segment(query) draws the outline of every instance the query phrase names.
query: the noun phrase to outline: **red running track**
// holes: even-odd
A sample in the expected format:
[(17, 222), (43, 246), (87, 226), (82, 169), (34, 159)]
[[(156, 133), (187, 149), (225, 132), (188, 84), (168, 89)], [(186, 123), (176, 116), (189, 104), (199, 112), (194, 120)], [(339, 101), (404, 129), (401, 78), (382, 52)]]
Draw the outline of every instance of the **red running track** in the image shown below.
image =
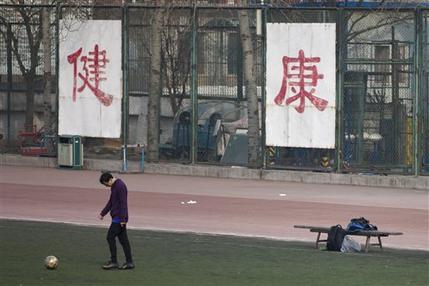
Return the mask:
[[(322, 185), (264, 181), (221, 179), (194, 177), (141, 174), (114, 174), (126, 182), (129, 189), (129, 228), (162, 230), (264, 237), (277, 239), (315, 241), (315, 234), (306, 230), (292, 228), (296, 224), (302, 224), (326, 226), (337, 224), (346, 225), (350, 218), (364, 216), (383, 231), (401, 231), (404, 235), (385, 238), (382, 243), (388, 247), (429, 250), (429, 214), (428, 209), (429, 191), (332, 185)], [(111, 223), (107, 217), (102, 221), (97, 219), (98, 214), (108, 199), (109, 191), (98, 183), (99, 172), (54, 169), (0, 166), (0, 218), (6, 218), (36, 220), (94, 225), (106, 227)], [(187, 203), (194, 200), (194, 204)]]

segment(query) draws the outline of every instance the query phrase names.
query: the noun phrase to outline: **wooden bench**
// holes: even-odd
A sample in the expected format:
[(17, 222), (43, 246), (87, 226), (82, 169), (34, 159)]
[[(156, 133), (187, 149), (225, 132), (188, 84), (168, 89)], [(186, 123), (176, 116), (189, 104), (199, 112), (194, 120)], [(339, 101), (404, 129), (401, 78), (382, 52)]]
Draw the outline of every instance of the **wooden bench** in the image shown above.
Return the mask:
[[(398, 232), (387, 232), (375, 230), (361, 230), (363, 231), (346, 232), (346, 235), (361, 236), (366, 236), (366, 241), (364, 249), (365, 252), (368, 252), (370, 245), (378, 245), (382, 251), (382, 246), (381, 237), (387, 237), (390, 235), (401, 235), (404, 233)], [(327, 239), (321, 239), (321, 233), (324, 233), (328, 234), (330, 227), (311, 226), (303, 225), (296, 225), (293, 227), (297, 228), (308, 229), (312, 232), (317, 232), (316, 244), (316, 248), (319, 249), (319, 242), (327, 242)], [(377, 237), (379, 243), (370, 243), (370, 237)]]

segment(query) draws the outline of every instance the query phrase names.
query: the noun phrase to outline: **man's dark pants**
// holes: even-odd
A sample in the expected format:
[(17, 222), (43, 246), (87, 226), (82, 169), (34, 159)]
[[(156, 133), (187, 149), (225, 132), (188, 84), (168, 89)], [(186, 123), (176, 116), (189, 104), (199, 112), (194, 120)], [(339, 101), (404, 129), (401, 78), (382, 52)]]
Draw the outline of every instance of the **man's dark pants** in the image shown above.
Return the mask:
[(112, 222), (108, 231), (107, 238), (108, 243), (109, 245), (111, 256), (111, 261), (115, 263), (117, 263), (116, 237), (118, 237), (120, 244), (121, 242), (126, 259), (127, 264), (132, 262), (132, 260), (131, 249), (127, 234), (126, 227), (126, 225), (122, 226), (121, 225), (120, 223), (114, 223)]

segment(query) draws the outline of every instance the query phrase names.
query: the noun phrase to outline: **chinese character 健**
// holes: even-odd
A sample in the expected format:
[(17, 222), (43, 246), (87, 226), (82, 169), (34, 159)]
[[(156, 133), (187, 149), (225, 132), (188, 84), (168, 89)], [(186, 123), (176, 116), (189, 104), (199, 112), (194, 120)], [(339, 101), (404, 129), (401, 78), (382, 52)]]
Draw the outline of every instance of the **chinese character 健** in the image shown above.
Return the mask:
[[(81, 56), (82, 48), (80, 48), (72, 54), (68, 55), (67, 59), (70, 64), (73, 64), (73, 91), (72, 96), (74, 103), (76, 100), (76, 94), (77, 92), (81, 93), (87, 86), (91, 91), (103, 105), (107, 106), (111, 105), (113, 99), (112, 95), (106, 93), (100, 89), (100, 82), (104, 81), (107, 79), (101, 76), (106, 73), (104, 71), (106, 65), (109, 61), (106, 57), (106, 50), (100, 51), (98, 45), (96, 44), (93, 51), (90, 51), (88, 56)], [(77, 71), (79, 57), (81, 62), (83, 62), (83, 73)], [(82, 84), (78, 89), (77, 84), (77, 76), (82, 80)]]

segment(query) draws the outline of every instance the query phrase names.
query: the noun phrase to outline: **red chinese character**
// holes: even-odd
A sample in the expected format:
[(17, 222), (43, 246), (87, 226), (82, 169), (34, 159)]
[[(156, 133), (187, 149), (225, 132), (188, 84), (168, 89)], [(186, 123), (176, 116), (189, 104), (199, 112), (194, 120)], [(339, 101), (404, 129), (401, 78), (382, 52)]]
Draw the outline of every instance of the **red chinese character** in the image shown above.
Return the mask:
[[(300, 113), (303, 113), (305, 108), (305, 97), (307, 97), (318, 110), (323, 111), (329, 102), (313, 95), (315, 88), (311, 88), (309, 92), (305, 90), (305, 86), (317, 87), (318, 79), (323, 79), (324, 75), (318, 73), (316, 66), (308, 63), (316, 63), (320, 62), (320, 57), (314, 57), (306, 58), (303, 50), (300, 50), (298, 58), (293, 58), (285, 56), (283, 58), (283, 66), (284, 70), (283, 74), (282, 85), (280, 90), (274, 101), (277, 105), (281, 105), (285, 98), (289, 82), (289, 84), (294, 95), (286, 100), (286, 106), (299, 99), (300, 99), (300, 105), (294, 108)], [(292, 64), (289, 66), (290, 63), (299, 63), (297, 64)], [(295, 87), (299, 87), (298, 92)]]
[[(113, 100), (113, 96), (104, 92), (99, 88), (100, 82), (106, 80), (106, 78), (100, 75), (105, 74), (104, 70), (106, 65), (109, 61), (106, 57), (106, 50), (99, 51), (98, 43), (96, 44), (93, 51), (89, 51), (89, 56), (81, 56), (82, 48), (71, 54), (67, 58), (68, 62), (73, 65), (73, 92), (72, 96), (74, 103), (76, 100), (76, 92), (81, 93), (87, 86), (91, 91), (98, 99), (102, 104), (106, 106), (110, 106)], [(83, 62), (83, 75), (81, 72), (77, 73), (77, 64), (80, 56), (80, 62)], [(77, 76), (82, 80), (83, 84), (77, 89)]]

